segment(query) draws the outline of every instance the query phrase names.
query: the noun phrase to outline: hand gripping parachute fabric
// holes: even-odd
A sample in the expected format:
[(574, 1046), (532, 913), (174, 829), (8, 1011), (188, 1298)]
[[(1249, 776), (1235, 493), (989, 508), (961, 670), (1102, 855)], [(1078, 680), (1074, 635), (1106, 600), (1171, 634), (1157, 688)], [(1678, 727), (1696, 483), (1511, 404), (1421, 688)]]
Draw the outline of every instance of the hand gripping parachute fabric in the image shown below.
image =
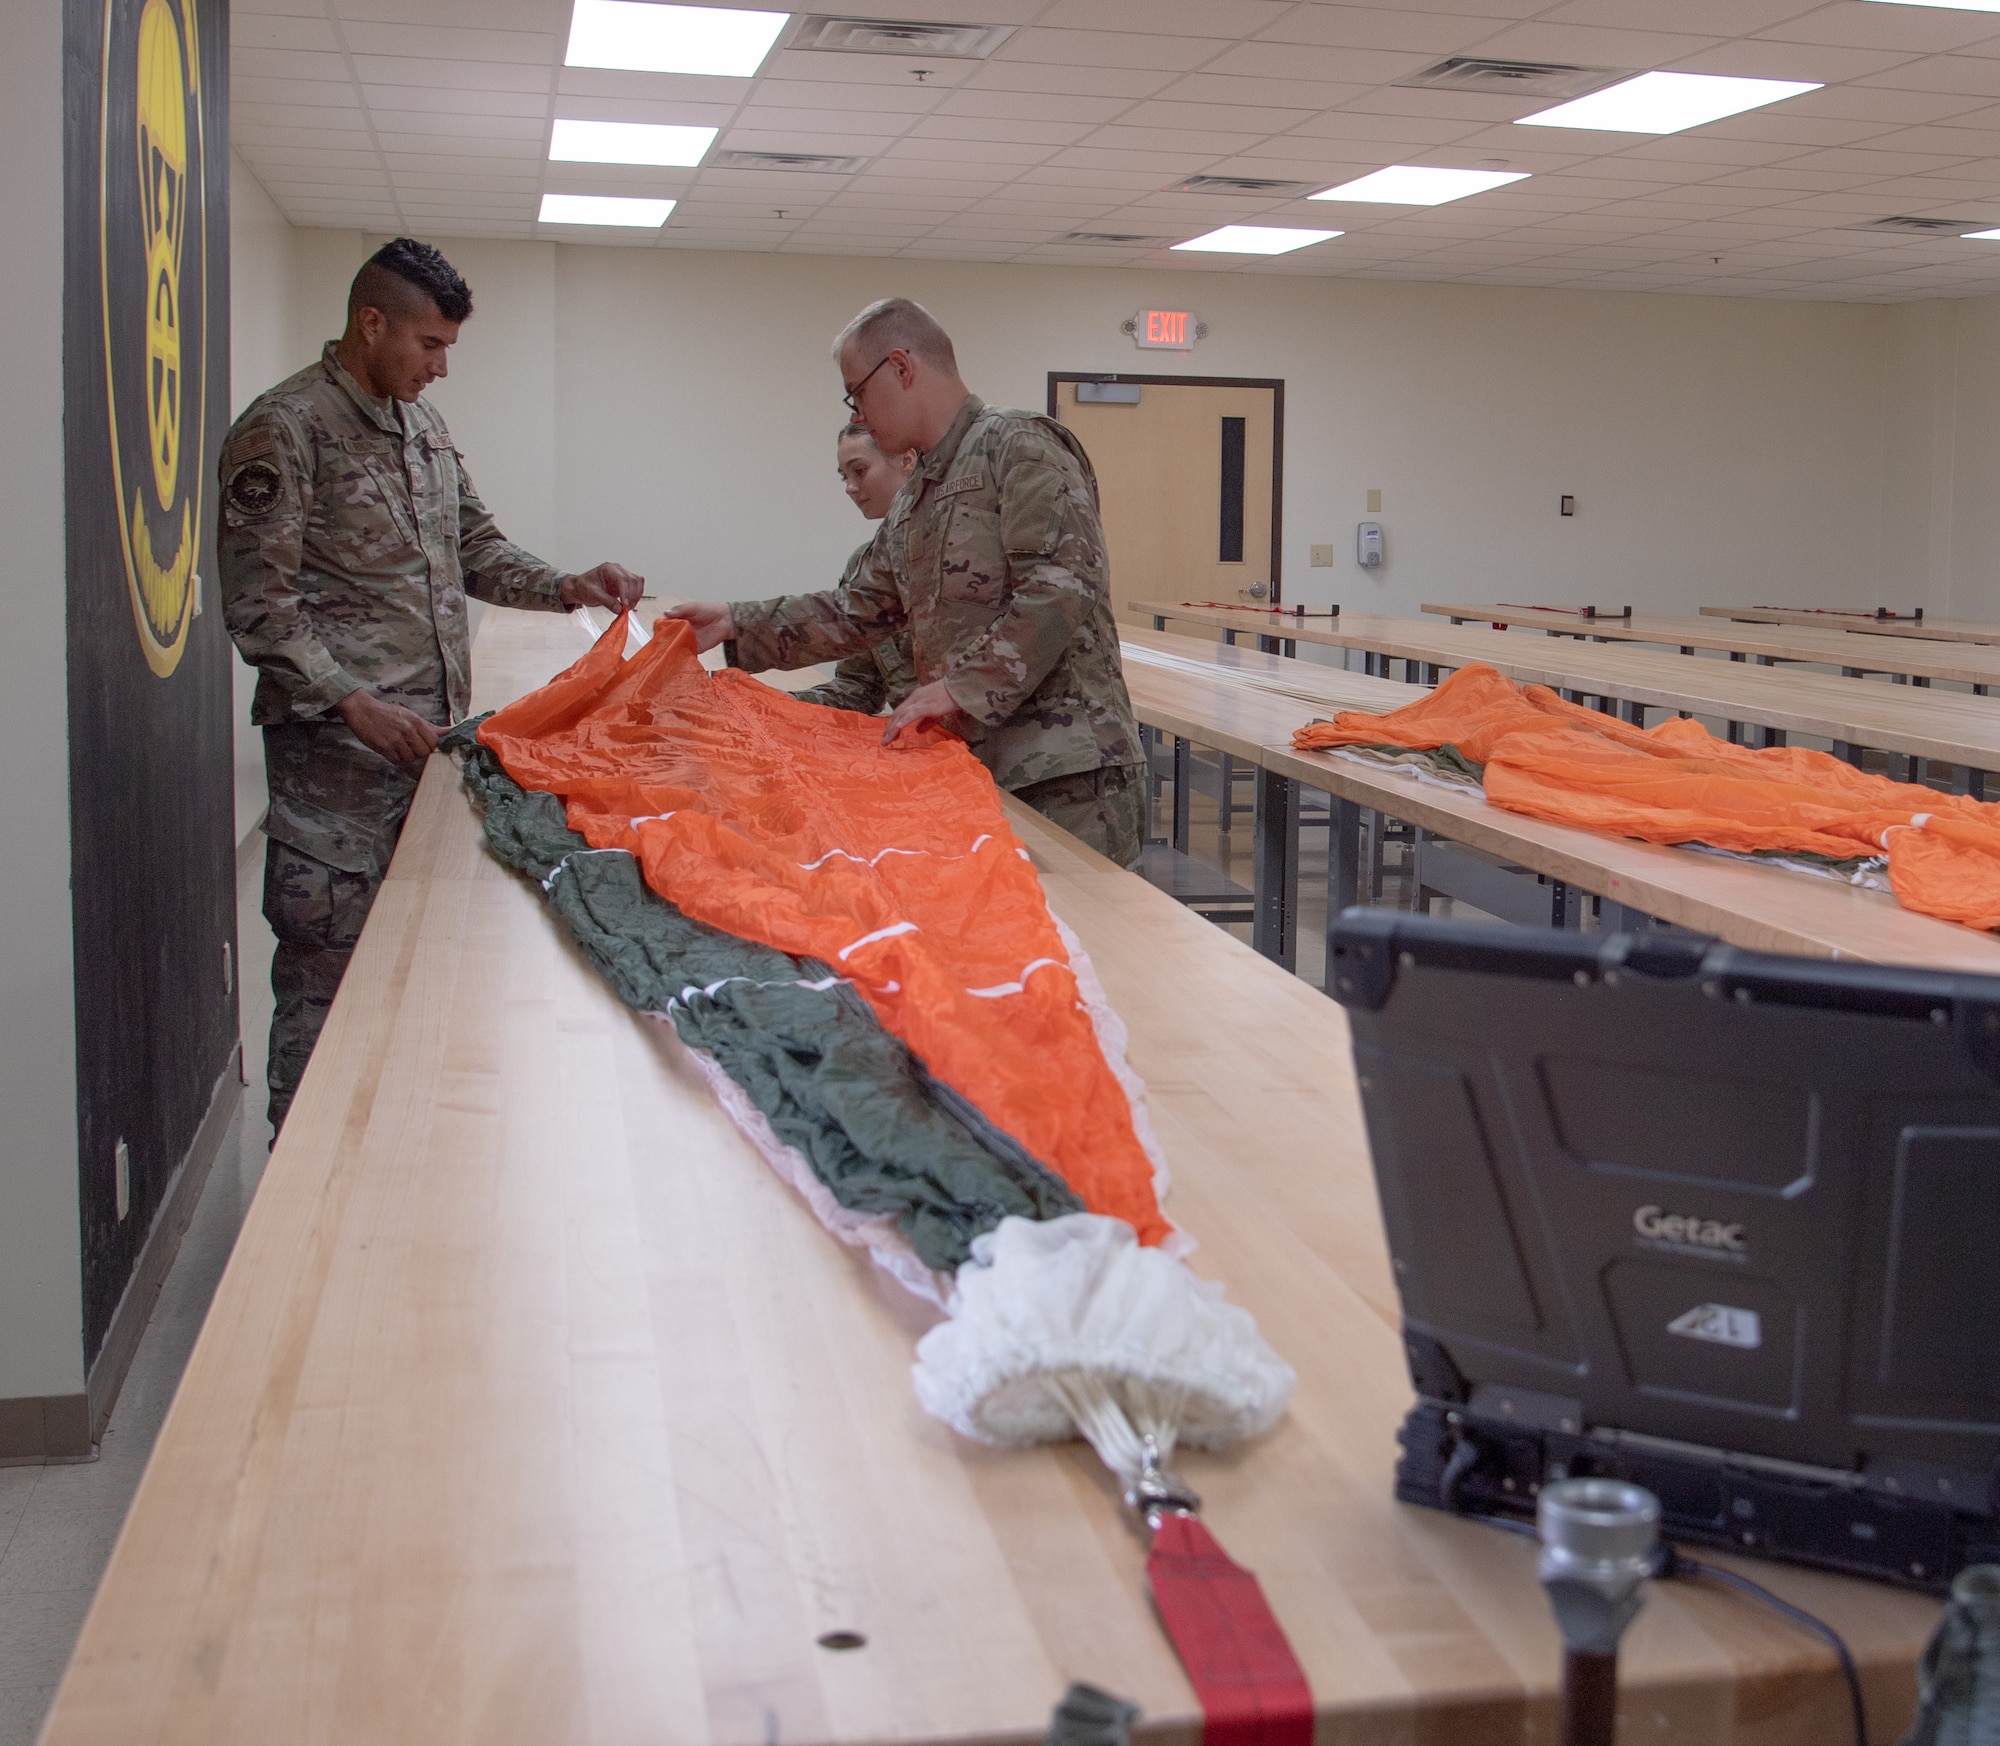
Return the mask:
[[(927, 1410), (984, 1443), (1021, 1444), (1085, 1435), (1157, 1535), (1150, 1569), (1162, 1617), (1196, 1688), (1213, 1739), (1248, 1746), (1305, 1746), (1311, 1734), (1311, 1694), (1261, 1591), (1191, 1519), (1199, 1501), (1164, 1468), (1178, 1441), (1211, 1449), (1270, 1427), (1296, 1381), (1243, 1312), (1178, 1259), (1186, 1243), (1161, 1214), (1141, 1086), (1123, 1062), (1123, 1033), (1082, 953), (1052, 916), (985, 771), (947, 735), (885, 752), (878, 722), (799, 702), (738, 673), (708, 674), (676, 623), (627, 660), (622, 617), (572, 669), (458, 738), (495, 855), (538, 880), (573, 937), (632, 1006), (669, 1017), (738, 1123), (836, 1233), (865, 1242), (903, 1283), (938, 1299), (948, 1316), (919, 1342), (914, 1382)], [(842, 1227), (855, 1210), (897, 1224), (897, 1243)]]
[(1479, 772), (1487, 799), (1505, 810), (1605, 834), (1841, 867), (1885, 859), (1889, 886), (1906, 909), (1983, 929), (2000, 928), (2000, 807), (1865, 773), (1830, 755), (1803, 748), (1747, 748), (1718, 739), (1695, 721), (1673, 718), (1646, 730), (1565, 701), (1545, 686), (1519, 684), (1480, 662), (1459, 669), (1411, 706), (1380, 716), (1350, 711), (1296, 731), (1299, 749), (1396, 749), (1425, 752)]

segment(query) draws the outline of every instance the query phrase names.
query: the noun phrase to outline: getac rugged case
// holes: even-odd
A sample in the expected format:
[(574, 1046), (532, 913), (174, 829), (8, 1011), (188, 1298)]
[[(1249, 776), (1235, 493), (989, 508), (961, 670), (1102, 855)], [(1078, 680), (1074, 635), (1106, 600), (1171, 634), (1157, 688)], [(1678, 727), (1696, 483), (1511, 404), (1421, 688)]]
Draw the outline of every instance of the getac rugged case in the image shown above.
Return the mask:
[(1442, 1508), (1528, 1513), (1544, 1480), (1592, 1473), (1628, 1478), (1661, 1496), (1666, 1535), (1942, 1590), (1961, 1565), (2000, 1559), (2000, 979), (1755, 954), (1685, 935), (1596, 936), (1353, 909), (1335, 923), (1331, 981), (1346, 1008), (1418, 1404), (1403, 1427), (1398, 1496)]

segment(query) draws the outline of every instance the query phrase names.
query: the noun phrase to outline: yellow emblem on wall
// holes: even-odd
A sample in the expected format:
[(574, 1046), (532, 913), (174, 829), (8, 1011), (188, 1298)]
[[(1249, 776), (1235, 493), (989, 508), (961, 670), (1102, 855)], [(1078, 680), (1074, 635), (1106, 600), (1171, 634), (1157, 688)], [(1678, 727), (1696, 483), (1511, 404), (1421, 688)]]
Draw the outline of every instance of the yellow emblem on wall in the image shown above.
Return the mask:
[(181, 661), (192, 616), (199, 610), (197, 564), (205, 474), (207, 303), (206, 207), (199, 48), (193, 0), (107, 0), (100, 170), (100, 239), (108, 423), (121, 548), (141, 647), (152, 672), (167, 677)]

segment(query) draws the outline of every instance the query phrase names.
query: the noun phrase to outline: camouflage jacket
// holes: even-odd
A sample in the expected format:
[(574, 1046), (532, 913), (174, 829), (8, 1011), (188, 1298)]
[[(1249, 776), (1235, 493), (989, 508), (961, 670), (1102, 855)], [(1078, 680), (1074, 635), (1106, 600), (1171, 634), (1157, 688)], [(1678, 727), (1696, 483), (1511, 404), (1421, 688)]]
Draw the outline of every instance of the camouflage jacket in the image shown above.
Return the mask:
[(1075, 436), (1051, 419), (985, 405), (970, 396), (940, 441), (925, 453), (893, 504), (866, 566), (827, 592), (734, 605), (738, 659), (746, 668), (792, 668), (860, 653), (907, 629), (918, 684), (941, 679), (971, 722), (969, 743), (1003, 789), (1017, 790), (1053, 777), (1142, 762), (1141, 740), (1124, 684), (1093, 471)]
[[(907, 634), (898, 633), (869, 651), (841, 660), (831, 681), (795, 694), (803, 701), (875, 716), (898, 705), (917, 686)], [(875, 541), (871, 539), (858, 548), (849, 560), (840, 585), (847, 586), (872, 559)]]
[(345, 695), (361, 687), (443, 726), (469, 709), (470, 664), (466, 595), (514, 607), (560, 610), (563, 573), (505, 539), (478, 496), (436, 408), (371, 398), (337, 360), (330, 342), (318, 362), (257, 398), (234, 424), (220, 455), (219, 575), (226, 626), (245, 660), (260, 670), (251, 719), (264, 726), (323, 718)]

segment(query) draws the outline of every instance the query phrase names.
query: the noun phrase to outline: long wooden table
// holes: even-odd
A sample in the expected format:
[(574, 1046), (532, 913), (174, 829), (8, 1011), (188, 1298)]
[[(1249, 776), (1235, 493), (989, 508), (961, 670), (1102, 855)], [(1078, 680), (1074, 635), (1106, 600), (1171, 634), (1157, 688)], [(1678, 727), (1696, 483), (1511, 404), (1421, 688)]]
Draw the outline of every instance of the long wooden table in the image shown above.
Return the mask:
[[(1283, 964), (1296, 943), (1285, 930), (1296, 909), (1298, 802), (1280, 783), (1320, 790), (1336, 798), (1327, 874), (1329, 918), (1357, 899), (1359, 809), (1366, 808), (1648, 916), (1753, 949), (2000, 974), (2000, 939), (1903, 909), (1891, 895), (1782, 868), (1585, 832), (1505, 812), (1485, 800), (1335, 754), (1295, 751), (1290, 740), (1296, 729), (1333, 708), (1390, 708), (1416, 694), (1408, 686), (1249, 650), (1142, 632), (1126, 634), (1126, 679), (1140, 721), (1180, 740), (1207, 745), (1259, 768), (1254, 902), (1259, 949)], [(1319, 705), (1246, 682), (1245, 675), (1278, 679), (1324, 695)]]
[(1912, 637), (1859, 639), (1851, 632), (1826, 625), (1775, 624), (1762, 620), (1747, 623), (1715, 617), (1686, 617), (1640, 613), (1584, 618), (1573, 612), (1492, 603), (1424, 604), (1421, 611), (1458, 623), (1541, 630), (1550, 635), (1597, 641), (1672, 645), (1684, 653), (1707, 649), (1762, 663), (1797, 662), (1835, 666), (1849, 677), (1881, 672), (1926, 683), (1935, 679), (1967, 684), (1979, 689), (2000, 683), (2000, 649), (1959, 642), (1932, 642)]
[(1864, 684), (1836, 676), (1689, 660), (1675, 654), (1638, 647), (1516, 637), (1506, 632), (1343, 612), (1334, 619), (1297, 620), (1284, 613), (1249, 613), (1160, 602), (1134, 602), (1127, 610), (1152, 619), (1157, 630), (1166, 620), (1197, 623), (1273, 645), (1302, 642), (1361, 650), (1381, 661), (1399, 660), (1428, 674), (1480, 661), (1517, 680), (1616, 703), (1628, 719), (1642, 721), (1648, 709), (1678, 710), (1761, 727), (1765, 743), (1778, 744), (1791, 732), (1826, 738), (1844, 755), (1857, 759), (1863, 747), (1945, 762), (1973, 772), (1972, 787), (1980, 789), (1986, 772), (2000, 772), (2000, 701), (1962, 694)]
[(1745, 621), (1833, 627), (1852, 633), (1974, 643), (2000, 644), (2000, 625), (1984, 621), (1937, 618), (1884, 620), (1835, 610), (1750, 606), (1702, 606), (1701, 614)]
[[(722, 1115), (701, 1080), (557, 936), (534, 893), (491, 861), (451, 768), (435, 762), (176, 1397), (47, 1724), (43, 1746), (461, 1746), (1038, 1743), (1066, 1682), (1086, 1678), (1141, 1704), (1149, 1744), (1196, 1746), (1194, 1700), (1143, 1595), (1143, 1550), (1096, 1459), (1080, 1444), (1011, 1453), (966, 1445), (917, 1409), (907, 1369), (927, 1314), (828, 1236)], [(1225, 1282), (1301, 1375), (1287, 1418), (1251, 1446), (1182, 1462), (1223, 1542), (1258, 1573), (1313, 1683), (1320, 1745), (1549, 1738), (1559, 1652), (1528, 1542), (1392, 1502), (1393, 1432), (1410, 1399), (1340, 1007), (1017, 807), (1011, 814), (1057, 910), (1077, 929), (1128, 1026), (1200, 1270)], [(1841, 1738), (1846, 1704), (1829, 1654), (1809, 1636), (1723, 1590), (1662, 1585), (1625, 1639), (1627, 1725), (1664, 1746), (1787, 1746)], [(1863, 1666), (1878, 1743), (1903, 1731), (1934, 1601), (1849, 1580), (1748, 1563), (1743, 1568), (1842, 1630)], [(477, 698), (489, 705), (539, 681), (577, 652), (564, 623), (493, 610), (479, 633)]]

